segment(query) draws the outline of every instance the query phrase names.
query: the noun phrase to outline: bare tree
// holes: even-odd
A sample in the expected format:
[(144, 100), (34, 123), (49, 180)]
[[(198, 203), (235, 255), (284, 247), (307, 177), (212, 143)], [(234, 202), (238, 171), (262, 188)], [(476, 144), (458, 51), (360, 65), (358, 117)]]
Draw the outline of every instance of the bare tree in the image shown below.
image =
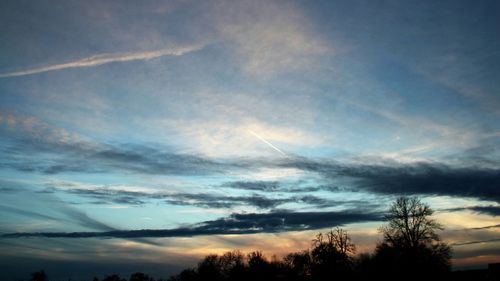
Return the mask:
[(384, 239), (388, 244), (412, 248), (440, 241), (440, 237), (435, 232), (443, 229), (442, 225), (429, 217), (433, 214), (433, 210), (426, 204), (421, 202), (419, 198), (415, 197), (399, 197), (390, 208), (386, 218), (390, 224), (381, 228), (382, 233), (383, 231)]
[(354, 254), (356, 249), (350, 237), (346, 231), (340, 228), (336, 228), (335, 231), (331, 230), (331, 231), (327, 233), (327, 235), (329, 242), (333, 244), (338, 251), (342, 254), (347, 255)]
[(334, 231), (333, 229), (326, 233), (326, 240), (322, 233), (318, 233), (313, 240), (313, 246), (316, 247), (323, 245), (327, 245), (331, 248), (344, 255), (349, 255), (355, 253), (355, 245), (353, 244), (351, 239), (347, 232), (347, 231), (337, 227)]
[(378, 244), (374, 255), (375, 265), (380, 273), (384, 272), (384, 276), (392, 280), (401, 280), (403, 275), (405, 279), (418, 280), (444, 278), (450, 268), (451, 249), (448, 244), (441, 241), (436, 231), (443, 229), (442, 225), (431, 218), (433, 211), (428, 205), (422, 202), (416, 197), (399, 197), (390, 208), (386, 217), (389, 224), (381, 228), (384, 238), (383, 242)]
[(331, 230), (324, 235), (320, 233), (313, 240), (313, 247), (310, 252), (311, 262), (311, 267), (310, 271), (313, 280), (328, 280), (333, 276), (340, 278), (352, 275), (353, 261), (350, 255), (354, 253), (355, 247), (347, 233), (347, 232), (339, 228)]

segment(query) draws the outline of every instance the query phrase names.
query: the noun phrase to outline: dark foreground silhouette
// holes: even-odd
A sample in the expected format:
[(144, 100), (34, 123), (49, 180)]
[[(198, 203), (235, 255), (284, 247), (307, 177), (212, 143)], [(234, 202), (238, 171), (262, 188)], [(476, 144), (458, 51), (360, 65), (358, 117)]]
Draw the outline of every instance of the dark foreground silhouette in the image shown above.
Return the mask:
[[(273, 257), (269, 260), (259, 250), (245, 255), (237, 250), (218, 255), (208, 255), (195, 266), (184, 270), (177, 275), (170, 277), (168, 281), (208, 281), (255, 280), (259, 281), (272, 280), (320, 281), (325, 280), (499, 280), (499, 264), (491, 265), (490, 270), (450, 272), (451, 247), (441, 241), (436, 231), (442, 229), (441, 225), (429, 217), (434, 213), (428, 206), (415, 197), (401, 197), (394, 202), (386, 216), (388, 224), (381, 228), (383, 239), (372, 254), (355, 255), (356, 248), (347, 232), (339, 227), (324, 234), (320, 233), (312, 240), (311, 249), (291, 253), (280, 259)], [(164, 281), (164, 279), (155, 279), (143, 273), (135, 273), (130, 276), (129, 281)], [(44, 271), (32, 273), (31, 281), (49, 281)], [(117, 275), (111, 275), (100, 280), (96, 277), (92, 281), (128, 281)]]

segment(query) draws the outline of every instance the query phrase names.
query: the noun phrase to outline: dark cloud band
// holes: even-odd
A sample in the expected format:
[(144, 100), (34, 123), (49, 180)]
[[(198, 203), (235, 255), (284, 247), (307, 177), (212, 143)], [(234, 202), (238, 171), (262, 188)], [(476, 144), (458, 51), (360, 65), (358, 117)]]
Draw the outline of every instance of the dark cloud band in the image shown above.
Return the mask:
[[(69, 141), (61, 141), (56, 129), (50, 128), (46, 137), (42, 138), (40, 132), (36, 133), (27, 130), (15, 132), (5, 131), (4, 142), (0, 148), (4, 156), (0, 162), (0, 166), (27, 172), (35, 172), (51, 174), (74, 172), (83, 173), (105, 173), (128, 172), (159, 175), (203, 175), (224, 174), (230, 171), (244, 171), (262, 168), (292, 168), (316, 174), (330, 181), (347, 179), (349, 183), (348, 188), (354, 191), (362, 191), (387, 195), (440, 195), (475, 198), (500, 202), (500, 169), (494, 165), (489, 168), (478, 166), (462, 167), (458, 168), (443, 164), (426, 162), (422, 163), (402, 164), (381, 159), (369, 160), (378, 164), (363, 164), (368, 162), (344, 163), (327, 159), (315, 159), (297, 156), (292, 156), (280, 159), (213, 159), (201, 155), (179, 154), (166, 147), (128, 144), (115, 145), (101, 144), (74, 138)], [(277, 191), (282, 188), (279, 182), (267, 181), (243, 182), (245, 181), (226, 183), (227, 187), (264, 192)], [(333, 192), (339, 191), (336, 186), (313, 187), (315, 191), (326, 190)], [(294, 193), (302, 190), (289, 190)], [(125, 202), (133, 198), (124, 198)], [(264, 204), (273, 205), (269, 202)]]
[(5, 234), (0, 237), (5, 238), (36, 237), (59, 238), (141, 238), (168, 237), (185, 237), (205, 235), (245, 234), (262, 233), (272, 233), (290, 231), (312, 230), (317, 229), (338, 226), (353, 223), (375, 221), (381, 221), (384, 217), (378, 213), (362, 213), (355, 211), (333, 212), (283, 212), (242, 214), (233, 214), (228, 217), (210, 221), (203, 222), (189, 227), (184, 227), (172, 229), (119, 230), (98, 232), (57, 232), (49, 233), (45, 232), (33, 233), (17, 233)]

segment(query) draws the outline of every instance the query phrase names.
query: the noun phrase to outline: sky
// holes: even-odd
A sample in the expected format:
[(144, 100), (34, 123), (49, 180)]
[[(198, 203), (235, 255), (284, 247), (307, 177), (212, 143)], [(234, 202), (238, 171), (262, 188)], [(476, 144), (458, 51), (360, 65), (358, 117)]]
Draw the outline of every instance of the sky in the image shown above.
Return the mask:
[(378, 230), (384, 223), (383, 214), (398, 195), (416, 195), (435, 210), (434, 218), (443, 224), (442, 239), (453, 246), (453, 268), (483, 267), (500, 259), (500, 148), (500, 3), (496, 1), (98, 1), (39, 1), (9, 0), (0, 3), (0, 264), (12, 278), (27, 277), (29, 273), (44, 267), (53, 280), (142, 271), (163, 277), (191, 265), (206, 254), (238, 249), (244, 251), (261, 250), (267, 255), (279, 255), (308, 248), (315, 233), (340, 226), (349, 232), (360, 253), (372, 251), (382, 236)]

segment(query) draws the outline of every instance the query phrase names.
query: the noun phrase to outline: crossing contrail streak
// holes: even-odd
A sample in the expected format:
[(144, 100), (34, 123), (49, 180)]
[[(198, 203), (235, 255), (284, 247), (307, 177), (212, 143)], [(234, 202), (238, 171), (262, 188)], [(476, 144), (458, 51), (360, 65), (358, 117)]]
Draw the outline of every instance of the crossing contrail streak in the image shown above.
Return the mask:
[(262, 137), (253, 131), (252, 130), (248, 130), (249, 134), (250, 133), (257, 138), (272, 148), (276, 151), (283, 155), (283, 156), (287, 156), (284, 152)]
[(64, 63), (48, 65), (39, 67), (30, 68), (23, 70), (11, 72), (0, 73), (0, 78), (30, 75), (44, 72), (61, 70), (71, 68), (92, 67), (110, 63), (152, 59), (165, 56), (180, 56), (201, 49), (202, 45), (197, 45), (191, 46), (173, 48), (144, 52), (136, 52), (112, 54), (103, 54), (95, 55), (78, 60)]

